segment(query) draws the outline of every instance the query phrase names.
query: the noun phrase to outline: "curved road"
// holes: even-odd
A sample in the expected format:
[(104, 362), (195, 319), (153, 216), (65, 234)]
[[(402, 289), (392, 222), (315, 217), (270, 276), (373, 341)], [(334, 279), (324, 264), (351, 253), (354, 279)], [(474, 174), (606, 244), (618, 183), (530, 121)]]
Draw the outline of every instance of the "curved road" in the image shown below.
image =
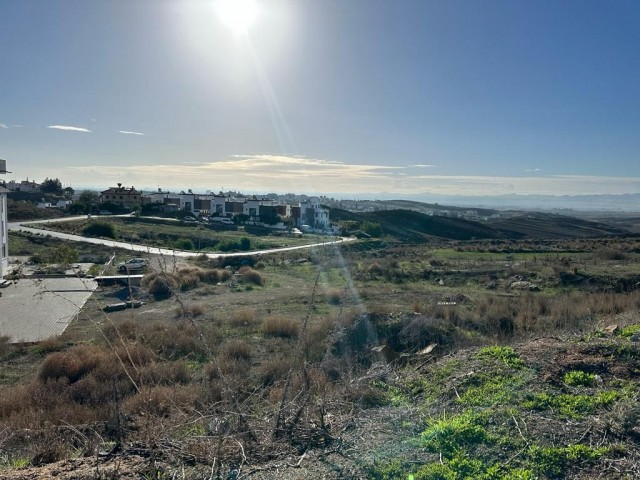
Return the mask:
[(253, 255), (262, 255), (324, 246), (344, 243), (356, 240), (356, 238), (350, 237), (343, 237), (339, 239), (325, 242), (289, 247), (285, 247), (254, 251), (227, 253), (216, 253), (196, 252), (176, 250), (161, 248), (97, 238), (86, 237), (41, 229), (26, 227), (23, 223), (35, 224), (40, 223), (48, 223), (86, 219), (86, 216), (78, 216), (44, 220), (37, 220), (25, 222), (15, 222), (7, 224), (10, 231), (21, 231), (34, 234), (48, 235), (52, 237), (70, 241), (90, 243), (128, 250), (136, 252), (143, 252), (148, 254), (181, 257), (194, 257), (205, 255), (210, 259), (227, 257)]

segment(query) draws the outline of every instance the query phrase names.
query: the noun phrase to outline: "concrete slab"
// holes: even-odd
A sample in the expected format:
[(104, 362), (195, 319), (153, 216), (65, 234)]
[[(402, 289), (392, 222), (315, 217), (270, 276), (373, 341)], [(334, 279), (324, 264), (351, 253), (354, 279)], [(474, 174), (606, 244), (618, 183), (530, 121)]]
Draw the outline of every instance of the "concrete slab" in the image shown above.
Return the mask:
[(20, 279), (8, 287), (1, 290), (0, 303), (0, 335), (8, 335), (11, 343), (37, 342), (61, 334), (75, 317), (97, 287), (93, 279), (67, 277), (62, 278)]

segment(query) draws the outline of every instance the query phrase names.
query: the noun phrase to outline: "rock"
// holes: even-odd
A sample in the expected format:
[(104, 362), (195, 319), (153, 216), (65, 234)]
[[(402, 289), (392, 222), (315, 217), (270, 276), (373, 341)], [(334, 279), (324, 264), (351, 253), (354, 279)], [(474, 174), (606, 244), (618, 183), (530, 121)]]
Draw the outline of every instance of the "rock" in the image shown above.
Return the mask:
[(620, 329), (619, 326), (614, 324), (615, 325), (610, 325), (602, 329), (602, 332), (605, 334), (610, 336), (615, 334), (619, 332)]

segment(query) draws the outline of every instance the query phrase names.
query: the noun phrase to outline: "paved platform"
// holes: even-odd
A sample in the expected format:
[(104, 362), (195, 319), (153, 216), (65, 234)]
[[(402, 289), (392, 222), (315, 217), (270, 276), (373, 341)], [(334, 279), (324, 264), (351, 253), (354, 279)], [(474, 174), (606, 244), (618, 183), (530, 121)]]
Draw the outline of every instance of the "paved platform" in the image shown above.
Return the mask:
[(21, 279), (9, 286), (0, 290), (0, 336), (9, 335), (11, 343), (37, 342), (61, 334), (75, 317), (97, 287), (96, 282), (90, 279), (67, 277), (61, 278)]

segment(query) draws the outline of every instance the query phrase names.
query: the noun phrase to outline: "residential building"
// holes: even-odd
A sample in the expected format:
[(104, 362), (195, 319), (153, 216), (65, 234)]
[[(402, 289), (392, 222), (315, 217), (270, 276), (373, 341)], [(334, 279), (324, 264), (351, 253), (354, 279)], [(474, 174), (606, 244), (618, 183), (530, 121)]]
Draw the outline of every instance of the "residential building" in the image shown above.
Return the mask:
[(291, 207), (291, 215), (295, 223), (299, 226), (308, 225), (310, 228), (323, 230), (329, 228), (329, 210), (323, 207), (317, 197), (314, 197), (304, 202), (300, 202), (299, 207)]
[(119, 182), (117, 187), (113, 187), (101, 192), (100, 199), (101, 203), (111, 203), (119, 205), (125, 208), (129, 208), (130, 209), (141, 204), (141, 192), (135, 189), (133, 186), (129, 188), (123, 186)]
[(34, 181), (29, 181), (28, 178), (26, 180), (20, 181), (11, 180), (11, 181), (5, 183), (4, 185), (8, 190), (13, 191), (17, 191), (31, 193), (36, 193), (40, 191), (40, 185)]
[[(7, 197), (9, 190), (3, 187), (0, 187), (0, 282), (2, 282), (4, 275), (7, 271), (8, 267), (8, 220)], [(6, 161), (1, 159), (0, 160), (0, 174), (4, 174), (7, 173), (6, 168)]]

